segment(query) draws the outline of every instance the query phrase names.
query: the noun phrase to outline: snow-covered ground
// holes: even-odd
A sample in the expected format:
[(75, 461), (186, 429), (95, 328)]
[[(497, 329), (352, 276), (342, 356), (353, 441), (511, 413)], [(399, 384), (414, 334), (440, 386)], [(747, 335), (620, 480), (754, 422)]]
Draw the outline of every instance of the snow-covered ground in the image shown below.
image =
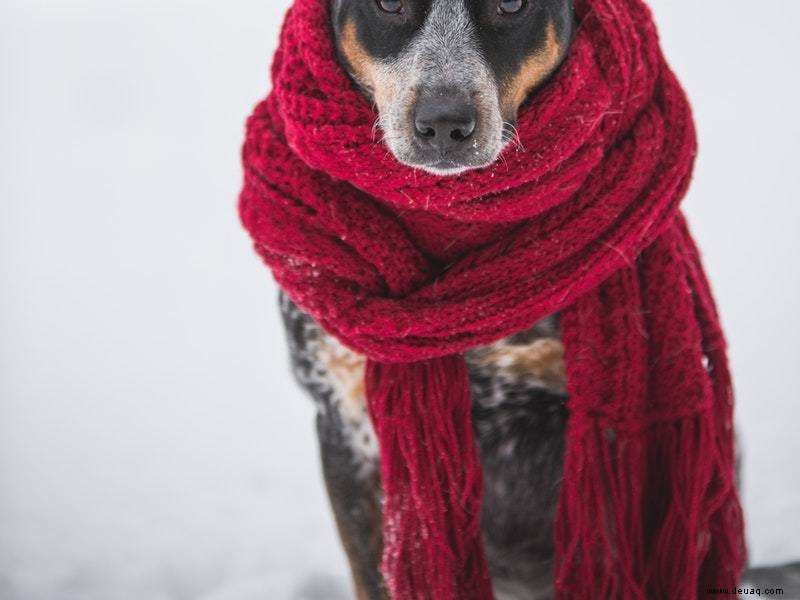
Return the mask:
[[(238, 154), (244, 116), (265, 90), (268, 61), (287, 0), (203, 0), (4, 0), (0, 6), (0, 600), (331, 600), (347, 587), (346, 573), (319, 477), (310, 405), (290, 381), (275, 303), (275, 288), (238, 227), (234, 204), (240, 178)], [(678, 2), (653, 0), (668, 53), (695, 102), (703, 149), (688, 209), (714, 281), (731, 341), (746, 459), (745, 495), (753, 560), (759, 564), (800, 557), (800, 421), (799, 230), (800, 87), (796, 75), (800, 5), (796, 0)]]

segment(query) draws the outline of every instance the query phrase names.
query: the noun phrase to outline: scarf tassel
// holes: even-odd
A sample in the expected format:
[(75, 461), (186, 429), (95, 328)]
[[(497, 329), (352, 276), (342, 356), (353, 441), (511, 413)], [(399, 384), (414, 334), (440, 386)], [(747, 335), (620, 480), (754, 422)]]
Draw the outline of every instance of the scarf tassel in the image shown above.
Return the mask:
[[(557, 598), (575, 600), (598, 598), (619, 598), (645, 600), (706, 597), (706, 589), (734, 586), (741, 564), (741, 547), (737, 533), (741, 517), (739, 506), (726, 466), (711, 449), (719, 441), (712, 411), (704, 410), (676, 421), (655, 423), (640, 429), (623, 430), (585, 417), (571, 423), (564, 469), (577, 475), (563, 481), (555, 535), (558, 560), (555, 577)], [(720, 581), (720, 574), (728, 572), (729, 580)]]
[(483, 491), (483, 479), (471, 420), (471, 399), (466, 365), (463, 356), (449, 356), (406, 364), (390, 364), (368, 361), (366, 373), (366, 390), (369, 409), (381, 449), (381, 476), (384, 491), (383, 520), (384, 547), (382, 567), (385, 583), (391, 598), (406, 600), (492, 600), (493, 594), (481, 538), (480, 513)]

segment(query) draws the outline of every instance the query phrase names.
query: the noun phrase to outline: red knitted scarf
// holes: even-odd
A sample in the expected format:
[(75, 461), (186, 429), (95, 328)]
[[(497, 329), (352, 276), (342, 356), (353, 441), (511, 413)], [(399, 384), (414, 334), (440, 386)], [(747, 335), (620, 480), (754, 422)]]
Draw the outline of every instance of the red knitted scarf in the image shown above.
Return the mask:
[(296, 0), (286, 19), (272, 71), (274, 89), (249, 118), (244, 149), (245, 184), (240, 199), (241, 219), (281, 287), (331, 334), (367, 358), (366, 397), (380, 445), (384, 519), (383, 574), (394, 600), (483, 600), (493, 596), (480, 534), (482, 479), (471, 422), (471, 402), (463, 351), (509, 336), (560, 310), (566, 353), (570, 417), (555, 534), (555, 585), (559, 599), (686, 599), (705, 597), (705, 589), (737, 583), (744, 560), (742, 517), (734, 483), (731, 387), (720, 324), (698, 254), (677, 207), (688, 186), (697, 147), (688, 100), (662, 57), (651, 15), (641, 0), (577, 0), (578, 32), (565, 65), (519, 115), (520, 149), (510, 148), (494, 166), (455, 177), (439, 178), (399, 165), (373, 134), (374, 112), (337, 63), (329, 23), (329, 0)]

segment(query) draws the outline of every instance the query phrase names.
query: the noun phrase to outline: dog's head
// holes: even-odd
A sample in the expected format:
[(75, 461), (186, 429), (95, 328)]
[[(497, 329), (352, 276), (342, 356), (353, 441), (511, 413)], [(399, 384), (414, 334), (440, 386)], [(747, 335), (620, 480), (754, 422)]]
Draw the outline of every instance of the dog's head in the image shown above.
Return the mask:
[(439, 175), (451, 175), (492, 164), (514, 136), (517, 114), (524, 101), (560, 64), (568, 49), (573, 29), (572, 0), (331, 0), (335, 40), (341, 60), (351, 75), (376, 106), (386, 144), (399, 162)]

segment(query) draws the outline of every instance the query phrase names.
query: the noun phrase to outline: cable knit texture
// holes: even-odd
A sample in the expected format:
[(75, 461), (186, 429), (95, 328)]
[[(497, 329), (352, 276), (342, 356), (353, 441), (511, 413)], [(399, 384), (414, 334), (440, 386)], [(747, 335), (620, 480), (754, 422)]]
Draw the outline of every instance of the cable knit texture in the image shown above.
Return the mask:
[(565, 65), (519, 114), (520, 148), (511, 148), (491, 167), (444, 179), (399, 165), (372, 132), (376, 114), (337, 62), (330, 26), (329, 0), (296, 0), (287, 16), (272, 69), (273, 90), (248, 119), (240, 216), (260, 255), (291, 298), (345, 345), (368, 357), (366, 389), (369, 409), (380, 442), (382, 483), (385, 495), (383, 572), (388, 593), (395, 600), (485, 600), (493, 597), (480, 532), (482, 477), (470, 418), (471, 402), (463, 351), (521, 331), (560, 310), (567, 363), (570, 419), (555, 536), (554, 584), (560, 599), (687, 599), (705, 597), (705, 588), (730, 586), (738, 580), (745, 557), (741, 508), (735, 491), (731, 387), (720, 324), (697, 252), (678, 208), (690, 180), (696, 146), (692, 117), (684, 93), (663, 59), (649, 9), (639, 0), (576, 0), (578, 31)]

